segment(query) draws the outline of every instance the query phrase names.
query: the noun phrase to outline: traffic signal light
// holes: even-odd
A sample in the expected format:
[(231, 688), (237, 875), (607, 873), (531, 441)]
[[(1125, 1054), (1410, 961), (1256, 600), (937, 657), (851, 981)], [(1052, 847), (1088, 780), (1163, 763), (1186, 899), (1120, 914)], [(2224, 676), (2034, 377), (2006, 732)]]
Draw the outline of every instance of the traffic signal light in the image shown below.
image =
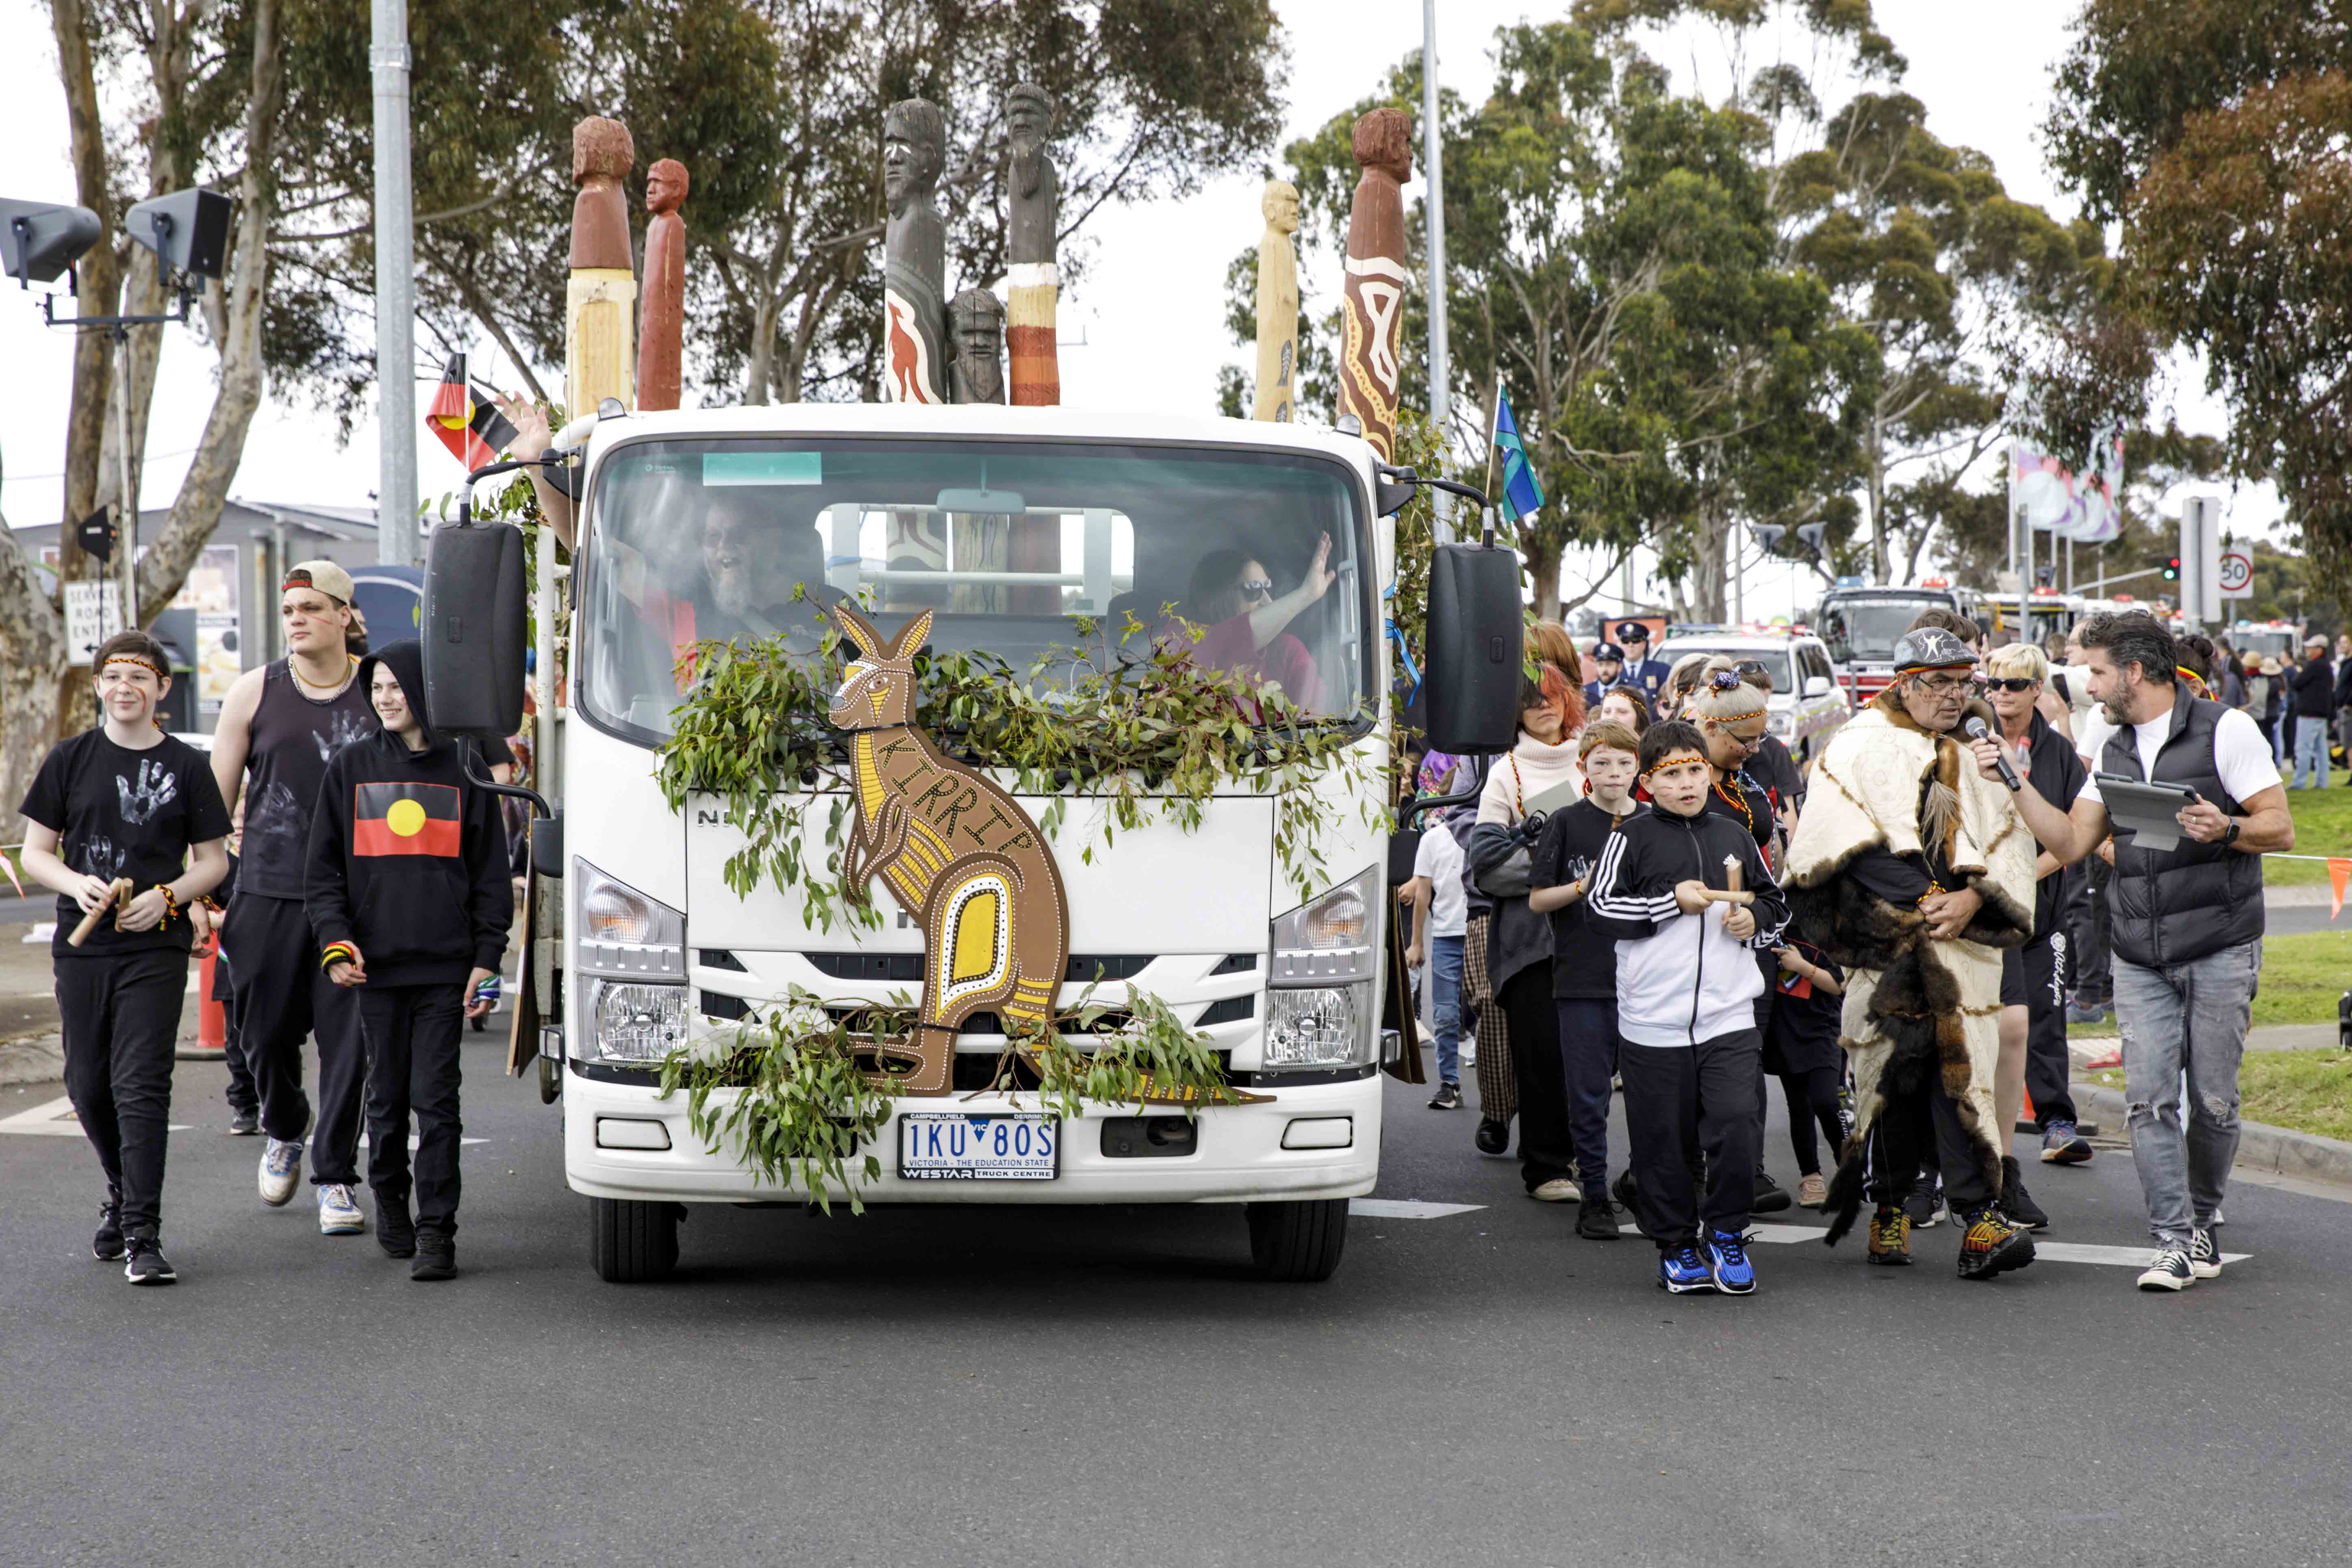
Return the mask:
[(2167, 582), (2176, 582), (2179, 580), (2181, 562), (2180, 556), (2175, 555), (2168, 558), (2160, 574), (2163, 580)]

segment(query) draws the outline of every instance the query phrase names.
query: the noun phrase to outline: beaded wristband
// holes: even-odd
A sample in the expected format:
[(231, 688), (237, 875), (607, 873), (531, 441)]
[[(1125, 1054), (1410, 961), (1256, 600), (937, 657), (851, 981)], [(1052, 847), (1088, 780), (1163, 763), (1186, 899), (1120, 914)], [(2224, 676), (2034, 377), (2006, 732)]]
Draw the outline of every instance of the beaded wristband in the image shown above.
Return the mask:
[(331, 968), (338, 962), (356, 962), (357, 952), (349, 942), (339, 942), (329, 944), (322, 952), (321, 969)]

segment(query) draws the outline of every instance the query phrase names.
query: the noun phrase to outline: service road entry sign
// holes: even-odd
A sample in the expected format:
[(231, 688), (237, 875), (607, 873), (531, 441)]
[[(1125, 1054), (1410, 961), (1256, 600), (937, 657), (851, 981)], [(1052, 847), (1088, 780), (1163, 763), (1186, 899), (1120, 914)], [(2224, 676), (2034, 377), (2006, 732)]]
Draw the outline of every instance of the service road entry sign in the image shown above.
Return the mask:
[(119, 583), (112, 580), (68, 582), (63, 585), (67, 636), (73, 663), (87, 664), (105, 641), (123, 629)]
[(2248, 554), (2236, 552), (2225, 552), (2220, 559), (2219, 582), (2222, 597), (2238, 598), (2252, 596), (2252, 561)]

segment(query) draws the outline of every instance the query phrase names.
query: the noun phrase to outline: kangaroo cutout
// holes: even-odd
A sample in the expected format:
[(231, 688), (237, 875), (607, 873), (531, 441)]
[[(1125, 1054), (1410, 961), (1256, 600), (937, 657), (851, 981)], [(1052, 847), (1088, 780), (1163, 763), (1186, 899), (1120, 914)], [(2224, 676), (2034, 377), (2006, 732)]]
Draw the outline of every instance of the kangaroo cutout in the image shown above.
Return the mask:
[(985, 775), (946, 757), (914, 723), (914, 655), (926, 642), (934, 616), (927, 609), (905, 624), (892, 643), (845, 602), (831, 612), (860, 656), (848, 662), (829, 710), (832, 725), (853, 735), (854, 821), (841, 867), (845, 895), (863, 905), (870, 901), (870, 879), (877, 874), (925, 933), (925, 977), (915, 1036), (908, 1047), (884, 1047), (883, 1057), (914, 1063), (895, 1079), (908, 1093), (938, 1095), (950, 1088), (954, 1041), (965, 1017), (992, 1007), (1010, 1032), (1050, 1018), (1067, 964), (1068, 922), (1065, 888), (1041, 832), (1014, 799)]

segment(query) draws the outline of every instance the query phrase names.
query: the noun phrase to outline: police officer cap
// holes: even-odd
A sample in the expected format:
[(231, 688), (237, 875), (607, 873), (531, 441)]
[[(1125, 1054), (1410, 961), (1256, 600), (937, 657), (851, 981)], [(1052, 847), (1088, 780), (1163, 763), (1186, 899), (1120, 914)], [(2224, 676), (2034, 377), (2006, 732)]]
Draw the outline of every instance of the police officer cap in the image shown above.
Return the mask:
[(1893, 668), (1897, 675), (1917, 670), (1968, 667), (1976, 663), (1976, 655), (1950, 631), (1933, 626), (1911, 630), (1897, 641), (1893, 651)]
[(1620, 642), (1639, 641), (1646, 645), (1650, 639), (1648, 628), (1639, 622), (1628, 621), (1618, 626), (1617, 634)]
[(1623, 649), (1615, 644), (1603, 641), (1596, 644), (1592, 651), (1592, 658), (1597, 661), (1624, 662)]

